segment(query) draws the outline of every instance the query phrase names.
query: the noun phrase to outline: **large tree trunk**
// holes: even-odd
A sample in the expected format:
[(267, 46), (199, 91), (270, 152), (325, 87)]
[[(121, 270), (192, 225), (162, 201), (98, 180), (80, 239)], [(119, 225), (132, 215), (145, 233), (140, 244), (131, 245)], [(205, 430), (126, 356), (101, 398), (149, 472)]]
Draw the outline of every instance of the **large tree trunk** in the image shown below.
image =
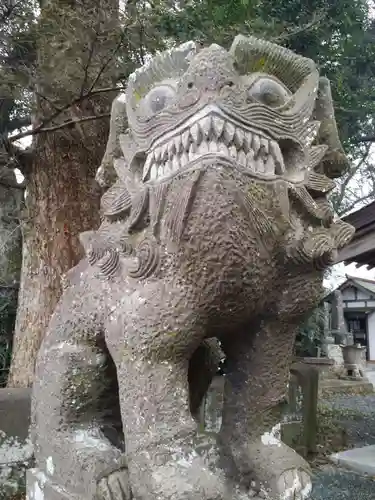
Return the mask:
[[(52, 314), (61, 294), (63, 275), (82, 258), (82, 250), (78, 238), (79, 233), (98, 225), (99, 188), (94, 178), (104, 152), (108, 133), (109, 118), (101, 118), (80, 123), (35, 136), (34, 144), (35, 156), (31, 170), (26, 173), (27, 188), (26, 205), (26, 215), (23, 225), (23, 264), (11, 367), (8, 383), (9, 387), (25, 387), (32, 385), (36, 355)], [(58, 115), (47, 127), (56, 127), (69, 120), (108, 113), (114, 93), (100, 93), (79, 102), (77, 98), (87, 92), (90, 87), (101, 88), (113, 85), (116, 70), (113, 55), (118, 43), (117, 24), (118, 7), (117, 0), (51, 0), (42, 6), (38, 30), (38, 63), (35, 99), (37, 105), (34, 127), (59, 109), (76, 99), (76, 104)]]

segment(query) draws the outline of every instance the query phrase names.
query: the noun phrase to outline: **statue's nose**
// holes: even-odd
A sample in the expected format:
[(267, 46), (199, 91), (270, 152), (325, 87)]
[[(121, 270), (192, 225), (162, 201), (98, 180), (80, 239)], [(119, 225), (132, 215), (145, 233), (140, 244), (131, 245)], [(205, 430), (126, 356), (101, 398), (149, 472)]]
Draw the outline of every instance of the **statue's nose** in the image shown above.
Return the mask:
[(223, 48), (218, 45), (214, 44), (201, 50), (192, 61), (188, 70), (183, 77), (182, 86), (186, 92), (195, 91), (210, 93), (218, 93), (226, 86), (234, 86), (237, 75), (233, 65), (233, 60), (229, 53)]

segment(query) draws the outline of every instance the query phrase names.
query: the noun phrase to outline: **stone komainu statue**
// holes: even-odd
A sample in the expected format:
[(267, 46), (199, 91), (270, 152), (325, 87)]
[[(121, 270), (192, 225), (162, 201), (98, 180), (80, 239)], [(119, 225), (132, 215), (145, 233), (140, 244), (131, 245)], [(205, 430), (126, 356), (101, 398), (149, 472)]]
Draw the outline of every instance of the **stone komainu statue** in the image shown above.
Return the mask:
[[(272, 431), (280, 420), (287, 387), (293, 344), (298, 326), (321, 299), (323, 270), (334, 262), (336, 251), (350, 240), (354, 229), (336, 218), (325, 196), (348, 165), (337, 135), (328, 80), (320, 77), (314, 63), (281, 47), (255, 38), (238, 36), (229, 51), (215, 44), (201, 49), (193, 41), (159, 55), (130, 76), (126, 95), (115, 100), (106, 155), (97, 177), (110, 184), (102, 199), (102, 224), (98, 230), (81, 235), (87, 256), (69, 273), (67, 286), (52, 319), (38, 358), (33, 395), (33, 435), (37, 468), (28, 472), (29, 500), (108, 499), (166, 500), (242, 500), (248, 498), (305, 499), (312, 491), (308, 465), (299, 455), (278, 440)], [(222, 426), (218, 436), (199, 434), (194, 416), (216, 368), (214, 339), (219, 339), (227, 360)]]

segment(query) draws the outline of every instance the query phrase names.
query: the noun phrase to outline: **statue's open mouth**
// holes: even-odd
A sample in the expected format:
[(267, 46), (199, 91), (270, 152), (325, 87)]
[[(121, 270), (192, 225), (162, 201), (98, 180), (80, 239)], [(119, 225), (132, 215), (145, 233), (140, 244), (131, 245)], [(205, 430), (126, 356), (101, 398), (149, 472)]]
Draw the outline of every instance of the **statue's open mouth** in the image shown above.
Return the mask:
[(278, 142), (260, 131), (253, 130), (225, 116), (222, 110), (216, 106), (210, 105), (203, 109), (189, 120), (172, 132), (155, 141), (147, 154), (143, 172), (143, 181), (150, 181), (161, 180), (172, 176), (188, 168), (190, 164), (207, 155), (211, 156), (226, 157), (251, 174), (265, 178), (273, 178), (284, 175), (286, 171), (284, 154)]

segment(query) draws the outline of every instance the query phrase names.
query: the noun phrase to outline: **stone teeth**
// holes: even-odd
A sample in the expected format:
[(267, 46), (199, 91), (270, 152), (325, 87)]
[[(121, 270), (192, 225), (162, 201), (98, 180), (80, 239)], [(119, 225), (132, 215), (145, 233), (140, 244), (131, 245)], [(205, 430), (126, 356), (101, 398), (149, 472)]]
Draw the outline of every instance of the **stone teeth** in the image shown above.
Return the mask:
[(180, 163), (181, 167), (185, 166), (189, 161), (189, 158), (187, 153), (185, 152), (183, 152), (181, 156)]
[(242, 149), (238, 154), (238, 159), (239, 163), (245, 167), (246, 167), (246, 155), (244, 151)]
[(157, 178), (158, 173), (158, 169), (156, 165), (154, 165), (156, 164), (152, 165), (150, 173), (150, 179), (152, 180)]
[(260, 137), (255, 134), (253, 134), (252, 148), (254, 151), (255, 158), (257, 156), (260, 148)]
[(154, 180), (177, 171), (198, 157), (210, 153), (220, 153), (236, 161), (241, 165), (254, 172), (270, 175), (274, 174), (281, 175), (285, 173), (285, 167), (282, 153), (277, 142), (251, 132), (237, 128), (230, 122), (226, 122), (218, 116), (206, 116), (200, 122), (193, 125), (190, 130), (185, 130), (182, 135), (174, 137), (171, 141), (158, 147), (147, 155), (143, 170), (143, 180)]
[(222, 143), (219, 143), (218, 147), (218, 151), (222, 153), (226, 156), (229, 156), (229, 151), (226, 145)]
[(268, 155), (269, 151), (269, 142), (268, 140), (264, 138), (260, 138), (260, 147), (261, 153), (263, 157)]
[(148, 154), (144, 167), (143, 172), (143, 181), (146, 178), (151, 166), (154, 161), (154, 153), (149, 153), (151, 154)]
[(200, 128), (198, 124), (194, 124), (191, 128), (190, 133), (194, 143), (197, 145), (199, 145), (201, 141), (202, 137), (202, 134)]
[(254, 151), (251, 149), (250, 149), (246, 156), (246, 166), (249, 170), (253, 170), (254, 168)]
[(243, 148), (246, 154), (247, 153), (251, 150), (251, 148), (253, 138), (253, 136), (251, 132), (247, 132), (244, 134), (243, 147)]
[(155, 150), (154, 154), (155, 156), (155, 161), (158, 162), (159, 162), (161, 158), (161, 154), (162, 152), (160, 147), (157, 147)]
[(196, 145), (192, 143), (193, 144), (190, 144), (189, 150), (189, 154), (195, 154), (197, 149)]
[(175, 171), (179, 169), (180, 168), (180, 164), (179, 160), (177, 156), (175, 156), (172, 160), (172, 170)]
[(171, 160), (176, 154), (176, 147), (174, 142), (172, 141), (168, 143), (168, 159)]
[(162, 161), (166, 161), (168, 158), (168, 143), (167, 143), (161, 146), (161, 157)]
[(221, 135), (223, 131), (224, 127), (224, 120), (219, 117), (215, 116), (212, 120), (213, 128), (216, 138), (218, 139)]
[(255, 171), (260, 173), (264, 173), (265, 171), (265, 165), (263, 159), (260, 157), (255, 160)]
[(268, 174), (274, 174), (275, 172), (275, 162), (273, 157), (271, 156), (273, 155), (268, 155), (268, 157), (266, 161), (265, 162), (265, 172)]
[(201, 154), (207, 154), (209, 151), (208, 143), (205, 141), (203, 141), (200, 145), (198, 149), (198, 153)]
[(245, 136), (244, 132), (241, 129), (237, 128), (235, 129), (234, 140), (234, 144), (236, 145), (237, 149), (241, 149), (243, 145)]
[(211, 130), (212, 120), (211, 116), (205, 116), (199, 123), (199, 124), (205, 138), (208, 139), (210, 135)]
[(176, 136), (173, 140), (176, 149), (176, 153), (179, 154), (182, 152), (183, 147), (182, 143), (182, 139), (181, 136)]
[(168, 175), (170, 172), (170, 167), (169, 162), (168, 162), (164, 164), (164, 168), (163, 173), (164, 176)]
[(189, 129), (182, 134), (182, 142), (183, 148), (185, 151), (189, 149), (188, 148), (190, 141), (190, 134)]
[(275, 141), (271, 141), (270, 144), (270, 153), (273, 157), (275, 161), (275, 173), (279, 174), (283, 174), (285, 171), (284, 159), (279, 146)]
[(229, 154), (233, 159), (237, 160), (237, 150), (235, 146), (233, 144), (229, 149)]
[(285, 167), (284, 163), (280, 164), (280, 163), (275, 162), (275, 174), (279, 175), (283, 175), (285, 172)]
[(229, 122), (226, 122), (224, 127), (223, 136), (226, 143), (229, 146), (233, 139), (235, 132), (235, 126)]
[(191, 144), (189, 148), (188, 157), (189, 155), (189, 161), (193, 160), (197, 156), (196, 151), (196, 146), (193, 144)]
[(218, 144), (214, 141), (210, 141), (208, 147), (209, 147), (209, 151), (212, 152), (218, 152)]

